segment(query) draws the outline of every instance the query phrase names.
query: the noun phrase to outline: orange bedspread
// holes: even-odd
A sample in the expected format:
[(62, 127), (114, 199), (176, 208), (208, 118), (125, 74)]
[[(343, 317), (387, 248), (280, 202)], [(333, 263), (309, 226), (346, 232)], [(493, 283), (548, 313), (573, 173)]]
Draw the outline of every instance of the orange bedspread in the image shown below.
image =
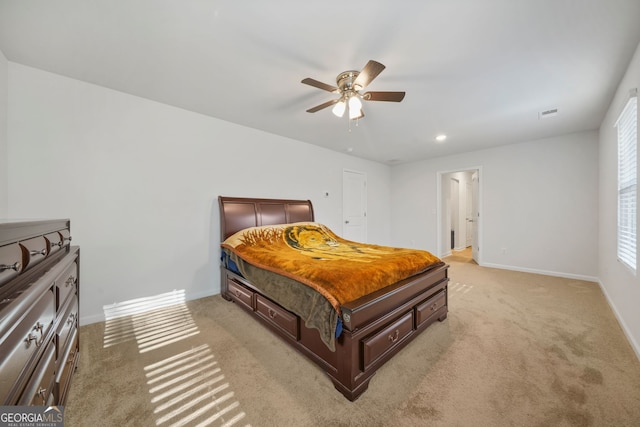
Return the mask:
[(292, 224), (248, 228), (237, 233), (225, 240), (222, 245), (250, 264), (285, 276), (305, 284), (325, 296), (339, 314), (341, 305), (424, 271), (437, 264), (443, 263), (440, 259), (427, 251), (390, 247), (353, 242), (341, 238), (325, 226), (317, 223), (305, 222)]

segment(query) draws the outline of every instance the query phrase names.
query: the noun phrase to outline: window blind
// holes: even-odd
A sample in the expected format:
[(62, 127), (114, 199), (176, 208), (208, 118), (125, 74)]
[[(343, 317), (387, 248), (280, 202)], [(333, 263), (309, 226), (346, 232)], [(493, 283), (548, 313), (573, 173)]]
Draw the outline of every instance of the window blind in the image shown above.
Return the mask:
[(637, 214), (637, 121), (637, 94), (634, 92), (628, 101), (616, 123), (618, 138), (618, 211), (617, 244), (617, 255), (619, 260), (635, 272), (636, 268)]

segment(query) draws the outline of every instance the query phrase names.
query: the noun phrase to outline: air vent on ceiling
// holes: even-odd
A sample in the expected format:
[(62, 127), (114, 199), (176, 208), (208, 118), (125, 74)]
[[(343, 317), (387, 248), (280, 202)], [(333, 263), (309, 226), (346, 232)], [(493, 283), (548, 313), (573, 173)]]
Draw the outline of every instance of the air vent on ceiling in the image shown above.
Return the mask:
[(539, 119), (542, 119), (552, 117), (557, 115), (558, 113), (558, 109), (556, 108), (551, 108), (553, 109), (549, 109), (539, 112)]

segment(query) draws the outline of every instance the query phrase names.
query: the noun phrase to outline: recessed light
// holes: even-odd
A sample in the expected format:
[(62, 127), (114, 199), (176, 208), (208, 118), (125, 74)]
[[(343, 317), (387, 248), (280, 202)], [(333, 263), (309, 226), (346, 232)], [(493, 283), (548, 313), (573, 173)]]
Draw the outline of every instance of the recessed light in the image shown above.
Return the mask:
[(442, 134), (440, 134), (436, 136), (435, 139), (437, 142), (442, 142), (446, 140), (447, 136), (448, 135)]

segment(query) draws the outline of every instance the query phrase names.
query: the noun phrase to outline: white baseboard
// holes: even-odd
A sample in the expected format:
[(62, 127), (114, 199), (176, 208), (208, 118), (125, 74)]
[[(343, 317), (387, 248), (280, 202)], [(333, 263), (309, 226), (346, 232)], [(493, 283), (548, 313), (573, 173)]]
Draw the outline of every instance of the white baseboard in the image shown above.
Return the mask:
[(103, 322), (105, 321), (105, 317), (104, 313), (99, 313), (101, 314), (93, 314), (85, 316), (80, 316), (79, 319), (79, 325), (82, 326), (95, 323)]
[(599, 279), (597, 282), (614, 314), (624, 333), (631, 346), (636, 354), (636, 356), (640, 362), (640, 344), (638, 343), (630, 332), (630, 330), (622, 317), (616, 307), (606, 290), (606, 289), (602, 282)]
[(491, 263), (482, 263), (481, 266), (484, 267), (494, 268), (508, 270), (524, 272), (565, 278), (595, 282), (599, 281), (597, 277), (591, 276), (560, 272), (528, 268), (518, 267), (511, 266)]

